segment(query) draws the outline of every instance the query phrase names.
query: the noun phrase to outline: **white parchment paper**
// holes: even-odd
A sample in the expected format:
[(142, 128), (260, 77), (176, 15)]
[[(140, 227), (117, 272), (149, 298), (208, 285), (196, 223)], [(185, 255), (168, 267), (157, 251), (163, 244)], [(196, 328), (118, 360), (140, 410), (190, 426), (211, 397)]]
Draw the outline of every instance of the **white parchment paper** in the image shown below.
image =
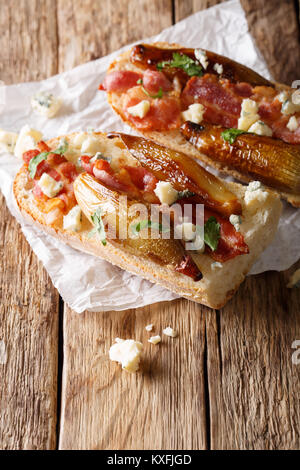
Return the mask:
[[(79, 313), (85, 310), (120, 310), (139, 307), (156, 302), (174, 299), (175, 295), (165, 289), (119, 269), (106, 262), (73, 249), (24, 222), (19, 213), (12, 195), (12, 184), (14, 176), (22, 163), (10, 154), (1, 154), (0, 159), (0, 187), (5, 197), (10, 210), (20, 223), (27, 240), (38, 257), (43, 263), (53, 282), (63, 298), (73, 309)], [(1, 90), (5, 103), (4, 110), (0, 114), (0, 128), (17, 132), (25, 124), (43, 131), (45, 139), (71, 132), (85, 130), (92, 126), (95, 130), (122, 130), (132, 132), (113, 112), (107, 104), (105, 93), (98, 91), (98, 86), (103, 79), (108, 65), (124, 48), (108, 56), (80, 66), (72, 70), (40, 82), (24, 83), (8, 86)], [(270, 74), (249, 33), (246, 18), (238, 0), (234, 0), (195, 14), (154, 36), (143, 41), (161, 40), (180, 43), (186, 46), (206, 48), (241, 62), (268, 78)], [(259, 273), (268, 270), (285, 270), (299, 258), (299, 243), (300, 213), (286, 204), (275, 241), (263, 254), (252, 269), (251, 274)], [(30, 106), (30, 97), (38, 91), (48, 91), (63, 98), (64, 105), (56, 117), (49, 120), (33, 113)]]

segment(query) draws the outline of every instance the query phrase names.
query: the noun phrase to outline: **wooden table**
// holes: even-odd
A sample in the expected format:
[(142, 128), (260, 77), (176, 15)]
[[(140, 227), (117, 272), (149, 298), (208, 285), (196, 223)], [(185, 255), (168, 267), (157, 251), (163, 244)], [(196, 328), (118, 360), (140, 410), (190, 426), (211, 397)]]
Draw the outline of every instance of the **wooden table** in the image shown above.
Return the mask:
[[(299, 366), (292, 363), (292, 342), (300, 336), (299, 306), (300, 291), (286, 289), (288, 275), (300, 264), (283, 273), (270, 272), (247, 278), (235, 297), (220, 311), (211, 310), (186, 300), (180, 300), (122, 312), (105, 312), (77, 314), (64, 305), (42, 266), (30, 249), (18, 225), (8, 211), (2, 198), (0, 226), (2, 267), (0, 275), (1, 297), (0, 338), (6, 345), (7, 361), (0, 365), (1, 386), (0, 409), (0, 448), (5, 449), (294, 449), (299, 448)], [(0, 21), (1, 79), (8, 83), (42, 79), (104, 55), (134, 40), (155, 34), (190, 14), (219, 2), (200, 0), (39, 0), (1, 0)], [(300, 78), (300, 63), (298, 3), (293, 1), (242, 0), (250, 27), (275, 79), (289, 83)], [(141, 373), (130, 375), (108, 360), (108, 350), (115, 336), (142, 339), (145, 343), (145, 362)], [(178, 327), (181, 336), (155, 347), (146, 342), (145, 324), (153, 322), (157, 331), (169, 324)]]

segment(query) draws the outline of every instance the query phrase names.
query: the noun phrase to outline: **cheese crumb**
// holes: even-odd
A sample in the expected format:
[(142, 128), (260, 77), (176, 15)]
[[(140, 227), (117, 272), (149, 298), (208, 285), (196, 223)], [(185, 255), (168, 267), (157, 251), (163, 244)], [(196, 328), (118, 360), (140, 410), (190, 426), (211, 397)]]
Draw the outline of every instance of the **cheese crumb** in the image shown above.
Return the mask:
[(169, 326), (164, 329), (163, 330), (163, 334), (165, 334), (167, 336), (174, 338), (178, 336), (178, 332)]
[(203, 115), (205, 110), (203, 105), (199, 103), (194, 103), (189, 106), (187, 110), (181, 113), (182, 119), (185, 121), (190, 121), (197, 124), (201, 123), (203, 119)]
[(63, 184), (61, 181), (57, 181), (49, 175), (47, 173), (43, 173), (40, 179), (37, 184), (38, 184), (42, 191), (47, 197), (52, 198), (56, 196), (59, 193), (63, 186)]
[(146, 331), (147, 331), (151, 332), (153, 329), (153, 324), (150, 324), (145, 327)]
[(146, 100), (142, 100), (141, 102), (134, 106), (128, 107), (127, 110), (129, 114), (135, 117), (144, 118), (149, 111), (150, 109), (150, 102)]
[(289, 281), (287, 285), (288, 288), (292, 288), (297, 287), (295, 288), (300, 288), (300, 269), (298, 269), (290, 276)]
[(24, 125), (21, 129), (16, 142), (15, 146), (14, 155), (19, 158), (21, 159), (24, 152), (31, 150), (35, 148), (38, 141), (39, 142), (42, 138), (42, 133), (34, 129), (29, 127), (29, 125)]
[(300, 105), (298, 104), (293, 103), (290, 99), (288, 99), (283, 102), (281, 109), (282, 114), (287, 115), (294, 114), (294, 113), (299, 111), (300, 109)]
[(262, 189), (262, 183), (259, 181), (251, 181), (248, 185), (247, 187), (247, 191), (255, 191), (259, 189)]
[(248, 131), (248, 130), (252, 124), (259, 120), (258, 109), (258, 104), (253, 100), (247, 98), (242, 101), (242, 104), (240, 117), (238, 120), (238, 129), (246, 131)]
[(83, 141), (81, 147), (81, 154), (84, 155), (95, 155), (100, 149), (100, 145), (101, 145), (99, 141), (100, 140), (95, 137), (91, 136), (87, 136)]
[(18, 134), (13, 132), (6, 131), (2, 129), (0, 129), (0, 151), (11, 153), (15, 152), (14, 151), (16, 142), (18, 138)]
[(87, 137), (85, 132), (79, 132), (73, 137), (72, 142), (72, 146), (73, 146), (79, 149), (82, 145), (84, 141)]
[(241, 217), (239, 215), (231, 214), (229, 218), (229, 222), (233, 225), (236, 231), (240, 231), (240, 225), (242, 221)]
[(296, 130), (298, 127), (298, 122), (296, 117), (295, 116), (291, 116), (287, 124), (287, 128), (292, 132)]
[(172, 186), (169, 182), (161, 181), (159, 181), (156, 186), (154, 190), (155, 193), (158, 198), (162, 204), (166, 204), (170, 206), (172, 204), (176, 201), (178, 197), (178, 193)]
[(215, 63), (213, 67), (213, 68), (218, 74), (222, 74), (223, 72), (223, 65), (218, 63)]
[(258, 135), (265, 136), (272, 136), (273, 133), (271, 128), (266, 124), (262, 121), (258, 121), (253, 124), (252, 124), (248, 130), (248, 132), (250, 132), (254, 133)]
[(64, 230), (69, 230), (77, 232), (81, 229), (82, 212), (80, 207), (81, 206), (77, 205), (73, 207), (63, 219), (63, 226)]
[(250, 182), (245, 192), (245, 201), (246, 205), (252, 205), (253, 207), (258, 203), (264, 203), (268, 195), (268, 192), (262, 190), (263, 186), (262, 185), (259, 181), (253, 181), (251, 182)]
[(205, 51), (201, 49), (195, 49), (195, 51), (194, 51), (196, 59), (198, 60), (204, 69), (206, 69), (207, 68), (209, 63), (208, 60), (207, 55)]
[(217, 268), (222, 268), (223, 266), (223, 264), (219, 262), (213, 262), (211, 266), (212, 270), (215, 270)]
[(48, 118), (51, 118), (55, 116), (60, 108), (62, 103), (60, 99), (54, 97), (54, 95), (48, 92), (40, 92), (32, 97), (31, 101), (31, 105), (34, 110), (39, 114)]
[(132, 339), (128, 340), (123, 340), (119, 338), (116, 338), (116, 343), (112, 345), (109, 351), (109, 357), (111, 361), (115, 361), (121, 364), (122, 368), (129, 372), (133, 373), (138, 370), (143, 346), (141, 342)]
[(159, 335), (155, 335), (157, 336), (153, 336), (148, 339), (148, 342), (151, 343), (155, 345), (159, 343), (160, 341), (161, 343), (161, 336)]

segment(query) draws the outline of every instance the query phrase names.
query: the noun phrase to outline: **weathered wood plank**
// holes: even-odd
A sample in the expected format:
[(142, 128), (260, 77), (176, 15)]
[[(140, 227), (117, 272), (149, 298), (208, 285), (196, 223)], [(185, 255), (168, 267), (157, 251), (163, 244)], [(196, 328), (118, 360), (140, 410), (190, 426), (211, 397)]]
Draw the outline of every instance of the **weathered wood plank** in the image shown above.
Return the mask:
[(300, 75), (300, 54), (299, 25), (294, 1), (290, 0), (274, 0), (270, 3), (263, 0), (241, 0), (241, 3), (246, 13), (250, 32), (254, 38), (267, 63), (269, 69), (276, 81), (291, 85), (293, 81), (299, 79)]
[(0, 29), (1, 33), (0, 40), (1, 50), (0, 73), (0, 78), (6, 83), (15, 83), (19, 81), (24, 81), (39, 80), (57, 73), (57, 33), (56, 10), (56, 0), (45, 0), (41, 2), (38, 0), (10, 0), (10, 2), (1, 2)]
[[(124, 312), (88, 313), (80, 316), (66, 308), (64, 326), (64, 357), (60, 448), (100, 449), (157, 449), (206, 448), (206, 438), (203, 364), (204, 360), (204, 328), (203, 309), (182, 299), (181, 301)], [(110, 52), (129, 42), (158, 32), (172, 23), (171, 1), (149, 1), (100, 2), (91, 2), (91, 10), (85, 1), (84, 10), (79, 1), (59, 1), (60, 70)], [(145, 344), (145, 360), (140, 374), (130, 375), (108, 360), (108, 350), (115, 337), (142, 339)], [(180, 337), (173, 340), (165, 338), (163, 344), (156, 346), (147, 343), (148, 334), (143, 328), (150, 322), (154, 323), (157, 331), (170, 324), (180, 329)], [(79, 37), (84, 31), (88, 35), (83, 42)], [(68, 55), (70, 50), (77, 50), (76, 55)]]
[(87, 0), (83, 2), (76, 0), (58, 0), (58, 23), (59, 45), (59, 70), (64, 71), (77, 65), (103, 56), (133, 41), (158, 33), (172, 23), (172, 0), (154, 0), (150, 2), (146, 0)]
[(211, 449), (288, 449), (295, 450), (299, 448), (299, 396), (300, 366), (292, 363), (292, 342), (300, 337), (300, 319), (299, 315), (300, 295), (299, 289), (287, 290), (286, 285), (289, 273), (293, 271), (293, 267), (289, 272), (280, 274), (272, 272), (250, 278), (241, 286), (239, 294), (225, 307), (217, 315), (213, 314), (207, 322), (208, 338), (208, 371), (210, 402), (211, 430)]
[(185, 1), (179, 0), (174, 0), (175, 10), (175, 21), (177, 22), (194, 13), (198, 11), (206, 9), (215, 5), (223, 2), (225, 0), (183, 0)]
[[(66, 308), (65, 312), (64, 331), (64, 354), (63, 393), (60, 444), (60, 449), (202, 449), (206, 447), (204, 380), (203, 371), (205, 339), (204, 334), (204, 318), (203, 309), (191, 302), (181, 300), (170, 303), (158, 304), (146, 308), (122, 312), (88, 313), (80, 316)], [(144, 359), (139, 373), (131, 374), (121, 370), (120, 366), (108, 359), (108, 351), (115, 337), (134, 338), (144, 343)], [(144, 328), (149, 323), (153, 323), (156, 328), (152, 331), (161, 333), (162, 329), (170, 324), (179, 329), (179, 336), (175, 339), (164, 337), (162, 343), (156, 346), (147, 343), (150, 334)]]
[[(263, 449), (284, 448), (297, 449), (299, 445), (299, 432), (296, 424), (299, 419), (299, 408), (297, 402), (297, 390), (299, 390), (299, 367), (291, 363), (291, 344), (300, 334), (299, 314), (300, 292), (295, 290), (291, 291), (285, 288), (287, 277), (295, 267), (285, 273), (267, 273), (263, 275), (248, 278), (232, 301), (219, 312), (211, 311), (206, 316), (207, 360), (211, 449)], [(277, 6), (281, 11), (280, 16), (273, 2), (248, 1), (242, 0), (248, 19), (250, 30), (254, 36), (275, 78), (284, 81), (297, 78), (299, 65), (296, 60), (299, 49), (293, 2), (280, 2)], [(197, 11), (193, 1), (178, 2), (175, 15), (177, 21)], [(273, 36), (277, 41), (290, 42), (288, 47), (280, 46), (281, 56), (274, 50)], [(265, 42), (261, 39), (261, 27), (266, 31)], [(286, 36), (283, 30), (286, 21), (290, 22)], [(285, 11), (288, 19), (280, 20)], [(198, 1), (200, 7), (207, 2)]]
[[(0, 219), (1, 259), (0, 282), (1, 295), (0, 316), (0, 334), (1, 348), (0, 368), (1, 380), (0, 403), (0, 449), (54, 449), (56, 444), (57, 361), (58, 335), (58, 307), (59, 297), (46, 272), (33, 254), (16, 222), (8, 212), (2, 195), (0, 199), (1, 215)], [(48, 0), (44, 2), (12, 0), (1, 5), (1, 22), (0, 47), (2, 52), (1, 69), (1, 79), (8, 83), (45, 77), (56, 72), (57, 55), (56, 46), (56, 0)]]

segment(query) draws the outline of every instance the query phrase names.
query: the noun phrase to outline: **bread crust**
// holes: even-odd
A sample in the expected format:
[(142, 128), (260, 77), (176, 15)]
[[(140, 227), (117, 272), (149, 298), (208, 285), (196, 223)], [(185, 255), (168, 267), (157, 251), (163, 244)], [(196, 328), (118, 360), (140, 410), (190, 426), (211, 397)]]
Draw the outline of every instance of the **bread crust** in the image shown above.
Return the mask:
[[(263, 204), (257, 207), (248, 208), (245, 204), (244, 197), (246, 188), (239, 184), (225, 182), (226, 186), (240, 198), (243, 208), (243, 222), (240, 228), (250, 249), (250, 254), (237, 257), (224, 263), (221, 268), (214, 269), (214, 262), (208, 255), (202, 254), (193, 255), (194, 260), (199, 266), (203, 274), (203, 280), (196, 282), (186, 276), (176, 272), (168, 266), (162, 266), (144, 256), (135, 255), (127, 251), (125, 247), (108, 240), (105, 247), (96, 237), (88, 238), (88, 234), (92, 228), (91, 223), (85, 218), (80, 232), (65, 231), (62, 226), (54, 223), (47, 223), (45, 216), (38, 207), (38, 203), (32, 194), (31, 182), (25, 164), (17, 174), (13, 186), (13, 192), (18, 206), (23, 216), (29, 221), (44, 231), (79, 250), (99, 257), (134, 274), (139, 275), (148, 280), (159, 284), (181, 296), (212, 308), (221, 308), (233, 295), (256, 259), (271, 241), (276, 231), (277, 226), (281, 211), (281, 204), (277, 195), (271, 191), (267, 191), (267, 197)], [(56, 148), (61, 137), (47, 142), (50, 148)], [(102, 141), (108, 140), (104, 133), (93, 133), (94, 137)], [(70, 142), (76, 136), (76, 132), (62, 137)]]
[[(213, 160), (202, 153), (198, 150), (183, 137), (179, 129), (167, 131), (145, 131), (135, 128), (132, 122), (127, 119), (122, 109), (120, 95), (112, 92), (107, 92), (107, 98), (109, 103), (114, 110), (121, 118), (125, 122), (134, 129), (147, 138), (172, 149), (186, 154), (201, 161), (205, 164), (218, 170), (223, 176), (228, 175), (247, 183), (251, 181), (251, 178), (218, 162)], [(109, 65), (108, 72), (116, 70), (131, 70), (140, 72), (140, 69), (130, 62), (130, 49), (123, 53), (114, 61)], [(282, 197), (295, 207), (300, 207), (300, 195), (277, 191)], [(159, 42), (151, 44), (159, 47), (169, 49), (175, 49), (184, 47), (178, 44), (171, 44), (164, 42)], [(279, 91), (285, 89), (291, 89), (286, 85), (275, 82), (275, 86)]]

